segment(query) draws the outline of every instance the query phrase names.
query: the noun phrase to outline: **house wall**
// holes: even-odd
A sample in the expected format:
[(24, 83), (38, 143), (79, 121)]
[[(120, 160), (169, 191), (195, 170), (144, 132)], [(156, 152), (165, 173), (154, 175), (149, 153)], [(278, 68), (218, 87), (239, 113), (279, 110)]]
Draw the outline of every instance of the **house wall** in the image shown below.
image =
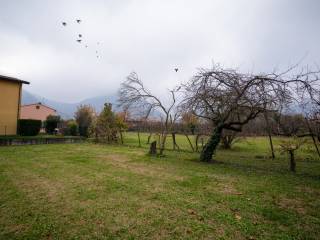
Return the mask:
[(52, 115), (56, 115), (56, 111), (41, 104), (30, 104), (32, 105), (27, 105), (21, 106), (21, 110), (20, 119), (34, 119), (44, 121), (46, 120), (47, 116)]
[(19, 116), (20, 101), (21, 91), (21, 83), (19, 83), (8, 81), (1, 81), (0, 79), (0, 135), (16, 135), (17, 133), (17, 120)]

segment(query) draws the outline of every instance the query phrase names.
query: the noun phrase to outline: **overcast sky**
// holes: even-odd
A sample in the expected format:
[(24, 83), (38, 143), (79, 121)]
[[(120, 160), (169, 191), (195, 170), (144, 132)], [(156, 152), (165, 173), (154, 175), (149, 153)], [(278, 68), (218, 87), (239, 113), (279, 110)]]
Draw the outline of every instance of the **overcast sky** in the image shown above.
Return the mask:
[[(131, 71), (136, 71), (149, 88), (161, 94), (165, 89), (187, 80), (194, 75), (199, 67), (210, 67), (213, 61), (220, 63), (226, 67), (236, 67), (243, 71), (266, 72), (275, 68), (284, 69), (304, 58), (303, 64), (320, 64), (320, 1), (316, 0), (166, 0), (41, 0), (0, 0), (0, 74), (16, 77), (32, 82), (30, 86), (25, 86), (26, 90), (50, 99), (69, 102), (74, 102), (91, 97), (112, 94), (117, 91), (119, 85)], [(82, 33), (82, 43), (75, 42)], [(82, 19), (80, 24), (76, 23), (76, 19)], [(61, 26), (64, 20), (68, 26)], [(178, 72), (173, 71), (175, 67), (179, 68)], [(99, 58), (95, 57), (98, 50)]]

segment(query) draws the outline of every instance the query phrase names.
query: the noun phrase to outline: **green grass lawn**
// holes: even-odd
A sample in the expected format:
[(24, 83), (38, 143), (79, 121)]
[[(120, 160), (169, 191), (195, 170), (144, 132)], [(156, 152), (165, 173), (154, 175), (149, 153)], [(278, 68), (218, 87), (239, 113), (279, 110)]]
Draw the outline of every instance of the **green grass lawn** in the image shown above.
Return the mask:
[[(320, 233), (320, 160), (316, 158), (312, 146), (307, 146), (297, 154), (297, 173), (293, 174), (288, 171), (288, 163), (286, 155), (278, 155), (276, 160), (269, 159), (268, 142), (263, 138), (248, 138), (237, 143), (232, 150), (218, 150), (215, 164), (207, 164), (198, 162), (198, 153), (166, 151), (166, 157), (147, 157), (146, 134), (143, 134), (143, 148), (136, 148), (135, 133), (128, 133), (125, 143), (132, 146), (116, 146), (92, 144), (60, 144), (8, 147), (0, 147), (0, 239), (319, 239)], [(188, 151), (188, 145), (183, 136), (179, 136), (178, 143)]]

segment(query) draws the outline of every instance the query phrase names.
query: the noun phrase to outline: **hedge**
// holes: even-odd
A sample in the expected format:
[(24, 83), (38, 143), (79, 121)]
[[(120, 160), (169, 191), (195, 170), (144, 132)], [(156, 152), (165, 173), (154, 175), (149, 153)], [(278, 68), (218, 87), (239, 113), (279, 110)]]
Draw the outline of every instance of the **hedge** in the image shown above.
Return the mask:
[(22, 136), (35, 136), (39, 134), (42, 123), (41, 120), (25, 119), (20, 119), (18, 122), (18, 134)]

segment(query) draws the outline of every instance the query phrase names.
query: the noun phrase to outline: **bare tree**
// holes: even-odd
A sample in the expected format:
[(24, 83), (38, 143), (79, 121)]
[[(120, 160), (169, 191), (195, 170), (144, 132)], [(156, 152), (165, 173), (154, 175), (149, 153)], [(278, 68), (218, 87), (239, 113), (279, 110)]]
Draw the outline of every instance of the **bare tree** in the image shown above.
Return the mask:
[(290, 171), (295, 172), (296, 172), (296, 168), (295, 151), (298, 150), (305, 142), (305, 140), (300, 138), (295, 137), (290, 139), (284, 140), (282, 140), (280, 144), (281, 150), (283, 152), (284, 152), (288, 153), (289, 157), (289, 159)]
[(235, 143), (238, 138), (239, 140), (239, 137), (237, 135), (238, 132), (229, 130), (224, 129), (226, 130), (223, 130), (221, 138), (222, 143), (222, 147), (225, 149), (231, 149), (231, 146)]
[(243, 126), (255, 118), (262, 113), (276, 109), (279, 104), (288, 103), (293, 101), (297, 95), (313, 92), (313, 83), (318, 82), (317, 72), (311, 72), (304, 69), (299, 73), (289, 76), (293, 68), (279, 74), (275, 73), (254, 75), (255, 74), (244, 74), (232, 69), (224, 69), (217, 65), (210, 69), (201, 69), (196, 76), (184, 86), (185, 98), (183, 106), (197, 116), (209, 120), (214, 127), (211, 136), (201, 152), (200, 160), (210, 162), (217, 147), (220, 141), (223, 129), (241, 132)]
[(180, 88), (174, 89), (169, 91), (170, 96), (171, 100), (167, 105), (148, 89), (144, 85), (135, 72), (132, 72), (127, 78), (125, 82), (122, 83), (119, 92), (119, 105), (126, 109), (130, 109), (136, 112), (140, 115), (144, 115), (145, 119), (149, 118), (150, 113), (156, 110), (161, 113), (162, 126), (162, 130), (160, 134), (160, 155), (162, 155), (164, 150), (167, 136), (171, 131), (172, 127), (178, 116), (176, 95)]

